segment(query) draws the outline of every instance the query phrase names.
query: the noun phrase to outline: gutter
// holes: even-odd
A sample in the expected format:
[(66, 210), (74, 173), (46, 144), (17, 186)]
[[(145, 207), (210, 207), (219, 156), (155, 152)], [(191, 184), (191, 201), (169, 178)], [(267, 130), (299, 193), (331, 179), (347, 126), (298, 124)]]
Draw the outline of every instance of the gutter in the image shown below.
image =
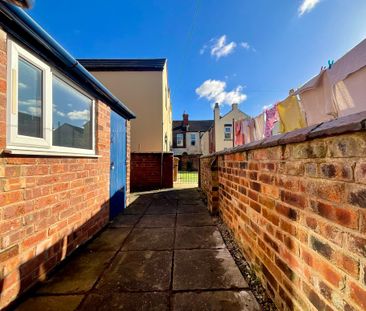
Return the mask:
[(100, 82), (89, 72), (56, 41), (37, 23), (27, 14), (20, 8), (16, 6), (0, 0), (0, 25), (5, 31), (46, 60), (51, 63), (59, 70), (83, 88), (87, 90), (113, 109), (116, 112), (128, 120), (136, 117), (134, 113), (128, 108), (118, 99)]

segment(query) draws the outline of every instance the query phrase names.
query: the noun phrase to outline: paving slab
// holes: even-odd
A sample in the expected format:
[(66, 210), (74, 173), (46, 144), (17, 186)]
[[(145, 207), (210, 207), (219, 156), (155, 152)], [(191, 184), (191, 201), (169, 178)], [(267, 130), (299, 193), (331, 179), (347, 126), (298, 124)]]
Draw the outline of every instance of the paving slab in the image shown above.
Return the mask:
[(173, 248), (174, 236), (174, 229), (170, 228), (135, 228), (131, 233), (125, 243), (122, 249), (123, 251), (130, 250), (169, 250)]
[(173, 302), (173, 311), (184, 311), (188, 310), (193, 311), (260, 311), (260, 307), (251, 292), (243, 291), (216, 291), (212, 292), (200, 292), (178, 293), (174, 295)]
[(197, 213), (192, 213), (194, 214), (178, 214), (177, 217), (177, 226), (189, 226), (194, 227), (205, 226), (214, 225), (214, 224), (211, 217), (208, 213), (201, 214)]
[(171, 228), (175, 227), (175, 220), (176, 216), (174, 215), (144, 215), (139, 222), (136, 227), (139, 228)]
[(200, 199), (196, 199), (190, 198), (192, 199), (180, 199), (179, 202), (180, 205), (196, 205), (205, 206), (204, 202)]
[(180, 205), (177, 210), (178, 214), (183, 214), (188, 213), (190, 214), (195, 213), (199, 213), (209, 215), (209, 213), (206, 207), (199, 205)]
[(176, 206), (174, 205), (170, 205), (166, 206), (164, 205), (160, 206), (156, 205), (155, 206), (151, 206), (147, 209), (146, 214), (149, 215), (157, 215), (172, 214), (176, 214), (177, 212)]
[(213, 289), (248, 288), (248, 286), (230, 254), (227, 249), (222, 249), (218, 250), (175, 250), (173, 278), (173, 289), (176, 290)]
[(123, 214), (126, 215), (142, 215), (146, 210), (148, 205), (144, 204), (137, 204), (135, 205), (133, 204), (124, 209)]
[(100, 294), (125, 291), (161, 291), (169, 289), (171, 274), (172, 252), (168, 251), (131, 251), (129, 252), (122, 252), (118, 254), (107, 271), (103, 275), (100, 281), (97, 285), (97, 292)]
[(21, 311), (34, 311), (38, 310), (47, 311), (72, 311), (76, 310), (78, 306), (81, 302), (84, 296), (80, 295), (81, 296), (75, 295), (68, 296), (42, 296), (34, 297), (30, 298), (20, 305), (14, 310)]
[(88, 311), (92, 310), (105, 311), (115, 310), (126, 311), (168, 311), (168, 300), (169, 298), (167, 293), (153, 292), (151, 293), (115, 293), (107, 296), (101, 295), (93, 294), (88, 297), (79, 310), (83, 310)]
[(206, 227), (178, 227), (176, 233), (175, 245), (175, 249), (186, 249), (203, 248), (207, 249), (212, 248), (226, 248), (225, 244), (218, 229), (214, 226), (208, 226)]
[(109, 225), (109, 227), (113, 228), (128, 227), (133, 227), (138, 221), (141, 217), (141, 215), (131, 214), (121, 214), (115, 218)]
[(86, 245), (86, 249), (97, 252), (106, 251), (116, 251), (120, 249), (123, 242), (125, 240), (132, 228), (115, 228), (111, 229), (106, 229), (98, 236)]
[(106, 267), (111, 258), (115, 255), (115, 252), (96, 252), (83, 249), (83, 250), (73, 254), (56, 273), (52, 275), (49, 279), (45, 281), (43, 285), (36, 293), (49, 294), (59, 294), (78, 293), (82, 293), (91, 289), (97, 280), (99, 276)]

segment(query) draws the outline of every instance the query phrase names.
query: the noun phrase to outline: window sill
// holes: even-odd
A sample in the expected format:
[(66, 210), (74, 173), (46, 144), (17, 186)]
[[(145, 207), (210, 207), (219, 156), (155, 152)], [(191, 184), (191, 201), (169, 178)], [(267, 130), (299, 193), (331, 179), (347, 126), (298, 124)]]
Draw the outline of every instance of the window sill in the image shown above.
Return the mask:
[(4, 149), (3, 153), (7, 154), (16, 155), (22, 155), (37, 156), (58, 157), (75, 157), (94, 158), (101, 158), (102, 156), (94, 154), (82, 153), (67, 152), (53, 151), (42, 150), (29, 148), (9, 147), (6, 147), (8, 148)]

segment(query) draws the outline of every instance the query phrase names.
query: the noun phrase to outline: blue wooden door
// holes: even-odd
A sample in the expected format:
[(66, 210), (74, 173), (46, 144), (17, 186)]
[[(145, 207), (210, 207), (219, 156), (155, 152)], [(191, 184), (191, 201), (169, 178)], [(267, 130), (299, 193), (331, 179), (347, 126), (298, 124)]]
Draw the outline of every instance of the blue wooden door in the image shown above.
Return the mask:
[(126, 196), (125, 192), (126, 188), (126, 130), (125, 119), (113, 111), (111, 111), (110, 151), (110, 161), (111, 159), (110, 168), (110, 219), (112, 219), (125, 209)]

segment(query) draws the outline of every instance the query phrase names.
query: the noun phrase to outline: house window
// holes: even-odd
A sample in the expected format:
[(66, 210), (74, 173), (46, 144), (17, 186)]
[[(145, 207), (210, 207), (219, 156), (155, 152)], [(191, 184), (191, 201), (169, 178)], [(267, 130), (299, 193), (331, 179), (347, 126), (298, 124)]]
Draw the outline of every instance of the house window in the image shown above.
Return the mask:
[(224, 136), (225, 140), (232, 140), (232, 125), (225, 124), (227, 125), (224, 126)]
[(53, 76), (53, 129), (53, 146), (55, 146), (88, 149), (92, 149), (92, 114), (93, 100), (83, 94), (56, 76)]
[(183, 141), (184, 137), (184, 135), (182, 134), (177, 134), (176, 139), (178, 148), (179, 147), (183, 147), (184, 143)]
[(196, 135), (195, 134), (191, 134), (191, 146), (195, 146), (196, 144)]
[(94, 118), (94, 100), (72, 83), (35, 56), (9, 40), (9, 58), (8, 111), (8, 123), (7, 147), (11, 152), (28, 153), (66, 154), (91, 155), (95, 154), (94, 141), (95, 133)]

